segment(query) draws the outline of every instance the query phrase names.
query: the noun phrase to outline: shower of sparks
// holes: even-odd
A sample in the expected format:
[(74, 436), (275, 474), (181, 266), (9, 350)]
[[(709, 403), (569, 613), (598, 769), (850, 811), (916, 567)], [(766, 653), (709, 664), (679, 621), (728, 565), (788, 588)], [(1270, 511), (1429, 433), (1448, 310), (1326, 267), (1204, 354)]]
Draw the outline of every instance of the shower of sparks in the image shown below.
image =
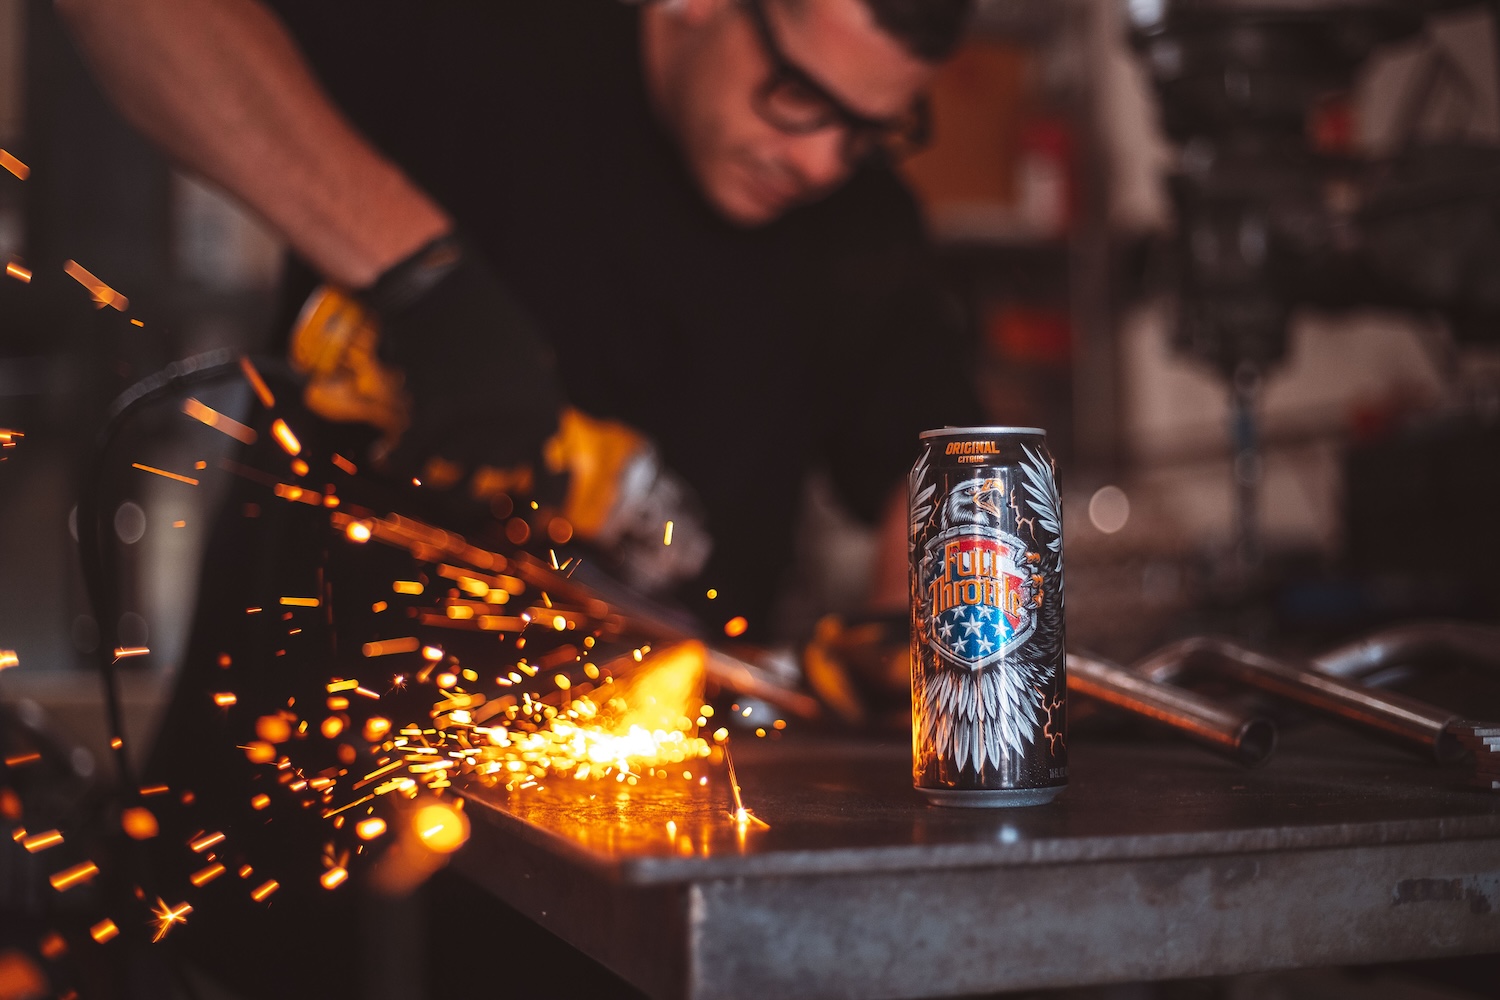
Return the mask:
[(247, 445), (252, 444), (257, 440), (257, 433), (251, 428), (190, 397), (183, 403), (183, 412), (194, 419)]
[(175, 924), (186, 924), (186, 917), (193, 912), (193, 907), (185, 902), (179, 904), (175, 907), (170, 906), (158, 896), (156, 905), (153, 909), (153, 915), (156, 929), (152, 939), (153, 943), (159, 942), (165, 938)]
[[(728, 762), (737, 834), (766, 826), (745, 807), (727, 755), (727, 729), (703, 736), (714, 710), (703, 702), (710, 652), (697, 642), (625, 647), (631, 623), (567, 580), (577, 560), (498, 553), (468, 544), (462, 537), (399, 515), (350, 510), (328, 485), (323, 489), (277, 483), (272, 473), (239, 470), (282, 497), (326, 509), (337, 537), (356, 543), (375, 541), (405, 549), (422, 566), (389, 583), (395, 599), (375, 602), (372, 612), (405, 613), (413, 630), (434, 627), (496, 633), (506, 653), (495, 662), (462, 664), (450, 645), (427, 631), (364, 642), (362, 665), (328, 678), (308, 709), (304, 694), (229, 712), (241, 699), (231, 690), (209, 691), (222, 717), (255, 728), (241, 746), (251, 761), (272, 769), (278, 784), (244, 799), (269, 823), (286, 797), (330, 824), (319, 883), (329, 891), (358, 876), (370, 859), (416, 851), (438, 860), (467, 843), (470, 823), (454, 790), (479, 785), (526, 796), (563, 781), (635, 786), (663, 780), (707, 786), (707, 770)], [(255, 870), (222, 833), (200, 830), (176, 842), (201, 856), (187, 882), (199, 891), (232, 870), (248, 881)], [(329, 608), (333, 595), (319, 576), (319, 583), (277, 598), (280, 609), (246, 608), (283, 632), (309, 619), (303, 609)], [(256, 431), (191, 398), (181, 408), (186, 417), (246, 444), (256, 441)], [(137, 888), (136, 897), (150, 909), (157, 943), (194, 912), (188, 899), (171, 906), (161, 897)], [(290, 428), (277, 417), (270, 430), (299, 478), (319, 474)], [(155, 815), (138, 805), (120, 811), (121, 830), (136, 841), (160, 835)], [(15, 840), (34, 854), (64, 842), (64, 832), (15, 829)], [(59, 893), (96, 877), (99, 867), (85, 861), (50, 877)], [(68, 271), (93, 292), (98, 303), (124, 309), (124, 299), (82, 268)], [(264, 406), (275, 399), (248, 358), (240, 368)], [(191, 805), (195, 796), (186, 789), (157, 786), (137, 790)], [(262, 871), (250, 899), (266, 903), (281, 885)], [(89, 930), (100, 945), (119, 935), (119, 926), (105, 919)], [(140, 470), (197, 487), (199, 479), (132, 462)], [(320, 734), (330, 756), (315, 763), (305, 755)], [(115, 648), (116, 660), (149, 654), (145, 646)], [(0, 430), (0, 446), (12, 447), (21, 433)], [(0, 669), (16, 665), (16, 654), (0, 649)], [(358, 470), (337, 455), (331, 463), (352, 477)], [(239, 668), (238, 658), (219, 655), (220, 669)], [(222, 684), (252, 700), (228, 673)], [(7, 760), (14, 767), (39, 758), (31, 753)], [(411, 656), (388, 669), (378, 657)], [(673, 524), (665, 522), (663, 544), (671, 545)]]
[(122, 312), (129, 308), (129, 299), (72, 259), (65, 261), (64, 271), (86, 289), (94, 299), (96, 308), (111, 307)]
[(30, 167), (5, 149), (0, 149), (0, 166), (11, 173), (19, 179), (24, 181), (30, 176)]
[(200, 483), (198, 479), (167, 471), (140, 463), (131, 463), (133, 468), (197, 487)]

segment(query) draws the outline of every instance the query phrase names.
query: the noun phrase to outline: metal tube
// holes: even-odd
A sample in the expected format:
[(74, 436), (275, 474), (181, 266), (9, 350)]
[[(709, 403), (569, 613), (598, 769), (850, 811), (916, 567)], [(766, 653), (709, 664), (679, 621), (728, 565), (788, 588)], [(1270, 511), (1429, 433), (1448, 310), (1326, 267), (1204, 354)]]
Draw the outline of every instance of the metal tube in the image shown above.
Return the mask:
[(1261, 765), (1268, 759), (1276, 743), (1276, 727), (1270, 720), (1223, 706), (1195, 693), (1148, 679), (1107, 661), (1070, 653), (1067, 658), (1068, 691), (1087, 696), (1168, 726), (1198, 743), (1250, 767)]
[(1315, 657), (1309, 665), (1322, 673), (1347, 679), (1358, 679), (1388, 666), (1405, 665), (1440, 657), (1459, 659), (1500, 669), (1500, 628), (1469, 623), (1440, 621), (1406, 624), (1383, 630)]
[(1171, 644), (1132, 667), (1135, 672), (1156, 682), (1169, 683), (1188, 671), (1210, 671), (1386, 735), (1407, 745), (1420, 747), (1442, 760), (1456, 760), (1464, 754), (1461, 746), (1445, 727), (1461, 718), (1452, 712), (1394, 692), (1381, 691), (1320, 673), (1297, 662), (1260, 654), (1221, 637), (1196, 637)]

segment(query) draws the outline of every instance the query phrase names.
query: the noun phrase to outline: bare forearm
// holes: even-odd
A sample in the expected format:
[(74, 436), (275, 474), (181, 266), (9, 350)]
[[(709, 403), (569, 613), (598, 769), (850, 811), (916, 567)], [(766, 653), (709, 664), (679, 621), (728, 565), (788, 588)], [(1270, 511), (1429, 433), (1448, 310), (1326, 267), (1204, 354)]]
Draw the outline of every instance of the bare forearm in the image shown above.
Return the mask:
[(350, 126), (318, 85), (279, 19), (254, 0), (55, 0), (87, 58), (126, 117), (184, 167), (219, 184), (269, 221), (298, 253), (333, 282), (356, 288), (370, 284), (382, 271), (451, 226), (442, 210)]

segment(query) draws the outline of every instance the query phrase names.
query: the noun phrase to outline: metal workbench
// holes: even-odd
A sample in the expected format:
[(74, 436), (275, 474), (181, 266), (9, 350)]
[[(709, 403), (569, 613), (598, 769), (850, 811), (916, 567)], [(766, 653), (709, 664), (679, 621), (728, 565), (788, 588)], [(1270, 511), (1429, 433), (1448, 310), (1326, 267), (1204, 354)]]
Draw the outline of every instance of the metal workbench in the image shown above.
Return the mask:
[(923, 997), (1500, 951), (1500, 795), (1467, 790), (1455, 772), (1327, 727), (1292, 733), (1267, 767), (1250, 772), (1179, 743), (1073, 742), (1071, 788), (1055, 805), (1013, 810), (950, 810), (925, 806), (910, 789), (906, 744), (737, 741), (736, 762), (746, 804), (770, 829), (746, 828), (729, 821), (727, 785), (645, 779), (636, 789), (563, 781), (540, 792), (472, 794), (473, 839), (455, 862), (463, 873), (656, 998)]

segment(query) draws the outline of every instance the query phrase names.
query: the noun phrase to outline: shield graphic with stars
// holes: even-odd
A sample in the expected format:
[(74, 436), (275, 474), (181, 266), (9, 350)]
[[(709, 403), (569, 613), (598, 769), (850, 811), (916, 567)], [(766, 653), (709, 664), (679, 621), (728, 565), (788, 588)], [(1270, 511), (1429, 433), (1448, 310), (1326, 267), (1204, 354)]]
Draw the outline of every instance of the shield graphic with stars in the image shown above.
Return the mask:
[(928, 543), (924, 561), (924, 597), (932, 643), (947, 659), (959, 666), (976, 670), (995, 662), (1027, 640), (1035, 629), (1035, 588), (1030, 574), (1025, 570), (1027, 549), (1019, 540), (1006, 532), (972, 525), (962, 525), (945, 530)]

